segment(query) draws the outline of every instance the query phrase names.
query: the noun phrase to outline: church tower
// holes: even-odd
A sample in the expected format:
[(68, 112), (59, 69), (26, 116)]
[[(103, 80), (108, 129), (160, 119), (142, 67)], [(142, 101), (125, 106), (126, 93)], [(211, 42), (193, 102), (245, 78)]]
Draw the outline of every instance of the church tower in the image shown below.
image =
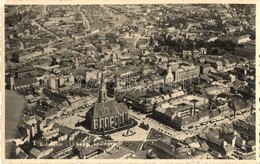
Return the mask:
[(105, 102), (107, 98), (107, 92), (105, 79), (103, 74), (103, 70), (102, 69), (101, 80), (99, 94), (99, 102)]
[(168, 62), (167, 69), (167, 75), (165, 77), (165, 83), (167, 84), (168, 83), (172, 83), (174, 79), (174, 77), (171, 70), (171, 66)]

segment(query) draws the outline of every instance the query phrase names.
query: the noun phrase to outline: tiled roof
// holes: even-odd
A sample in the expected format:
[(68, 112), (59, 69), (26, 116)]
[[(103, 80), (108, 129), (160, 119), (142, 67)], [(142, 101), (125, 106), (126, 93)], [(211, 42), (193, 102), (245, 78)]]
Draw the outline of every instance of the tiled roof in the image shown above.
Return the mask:
[(66, 135), (72, 134), (74, 130), (65, 126), (63, 126), (57, 123), (55, 123), (53, 127), (55, 130), (55, 128), (59, 128), (59, 132), (63, 134), (68, 134)]
[(119, 103), (114, 100), (112, 101), (110, 101), (102, 103), (96, 103), (92, 109), (92, 117), (95, 118), (100, 118), (105, 117), (112, 116), (125, 113), (126, 111), (127, 113), (127, 108), (125, 104), (123, 103)]
[(79, 148), (80, 152), (79, 150), (80, 154), (80, 155), (85, 156), (83, 155), (88, 155), (96, 151), (100, 150), (102, 149), (98, 146), (92, 146), (94, 147), (89, 147), (87, 148), (83, 147)]
[(198, 121), (198, 117), (195, 115), (193, 116), (187, 117), (182, 119), (182, 125), (186, 125), (192, 123), (194, 123)]
[(79, 133), (76, 137), (75, 135), (74, 141), (80, 143), (84, 141), (88, 136), (87, 134), (83, 133)]
[(223, 140), (215, 137), (213, 133), (209, 132), (210, 133), (206, 133), (206, 135), (209, 141), (221, 146), (223, 145)]

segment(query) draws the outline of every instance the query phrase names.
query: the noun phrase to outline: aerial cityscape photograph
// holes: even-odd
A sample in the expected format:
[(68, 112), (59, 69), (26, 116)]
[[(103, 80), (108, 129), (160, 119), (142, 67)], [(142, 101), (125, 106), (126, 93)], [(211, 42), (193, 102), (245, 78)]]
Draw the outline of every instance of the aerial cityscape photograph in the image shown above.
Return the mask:
[(149, 4), (45, 5), (4, 5), (5, 47), (5, 132), (5, 159), (12, 159), (175, 159), (256, 160), (256, 154), (256, 125), (255, 86), (256, 62), (256, 4)]

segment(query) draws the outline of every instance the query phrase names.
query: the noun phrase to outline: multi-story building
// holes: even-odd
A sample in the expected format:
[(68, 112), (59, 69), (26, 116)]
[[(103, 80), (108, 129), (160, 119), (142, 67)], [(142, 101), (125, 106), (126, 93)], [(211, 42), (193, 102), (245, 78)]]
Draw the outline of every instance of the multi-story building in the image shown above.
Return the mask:
[(33, 77), (27, 78), (17, 78), (13, 79), (11, 76), (10, 81), (10, 85), (9, 83), (10, 89), (14, 89), (14, 90), (23, 88), (27, 88), (31, 86), (38, 86), (39, 84), (39, 80), (38, 82), (37, 78)]
[(147, 91), (138, 91), (126, 94), (123, 96), (126, 101), (126, 104), (133, 107), (133, 109), (139, 110), (140, 112), (145, 113), (149, 113), (153, 112), (155, 102), (155, 98), (158, 98), (160, 94), (159, 92), (146, 90)]
[(66, 86), (74, 84), (74, 77), (71, 73), (69, 74), (61, 75), (57, 77), (58, 76), (53, 76), (48, 79), (47, 82), (48, 86), (53, 89), (58, 89), (59, 87)]
[(212, 68), (210, 64), (202, 64), (200, 67), (200, 73), (203, 74), (208, 74), (211, 70)]
[(175, 81), (179, 81), (188, 79), (198, 77), (200, 73), (200, 68), (201, 67), (192, 65), (190, 66), (180, 66), (180, 67), (175, 73)]
[(37, 72), (39, 70), (37, 68), (31, 67), (26, 67), (28, 68), (23, 68), (16, 71), (15, 72), (15, 76), (18, 78), (20, 78), (28, 74), (33, 74)]
[(220, 71), (223, 69), (223, 63), (219, 60), (212, 59), (210, 58), (206, 58), (205, 61), (205, 63), (209, 63), (215, 70)]

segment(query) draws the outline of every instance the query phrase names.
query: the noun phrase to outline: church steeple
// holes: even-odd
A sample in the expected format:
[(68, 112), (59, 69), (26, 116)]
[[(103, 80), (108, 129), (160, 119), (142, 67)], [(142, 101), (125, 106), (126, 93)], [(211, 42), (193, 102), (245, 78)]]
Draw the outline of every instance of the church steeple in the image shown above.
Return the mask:
[(167, 83), (172, 83), (174, 79), (174, 77), (171, 70), (171, 66), (169, 62), (167, 65), (167, 73), (165, 77), (165, 83), (166, 83), (169, 84)]
[(103, 73), (103, 69), (101, 75), (101, 80), (99, 94), (99, 102), (105, 102), (107, 98), (107, 92), (105, 78)]

